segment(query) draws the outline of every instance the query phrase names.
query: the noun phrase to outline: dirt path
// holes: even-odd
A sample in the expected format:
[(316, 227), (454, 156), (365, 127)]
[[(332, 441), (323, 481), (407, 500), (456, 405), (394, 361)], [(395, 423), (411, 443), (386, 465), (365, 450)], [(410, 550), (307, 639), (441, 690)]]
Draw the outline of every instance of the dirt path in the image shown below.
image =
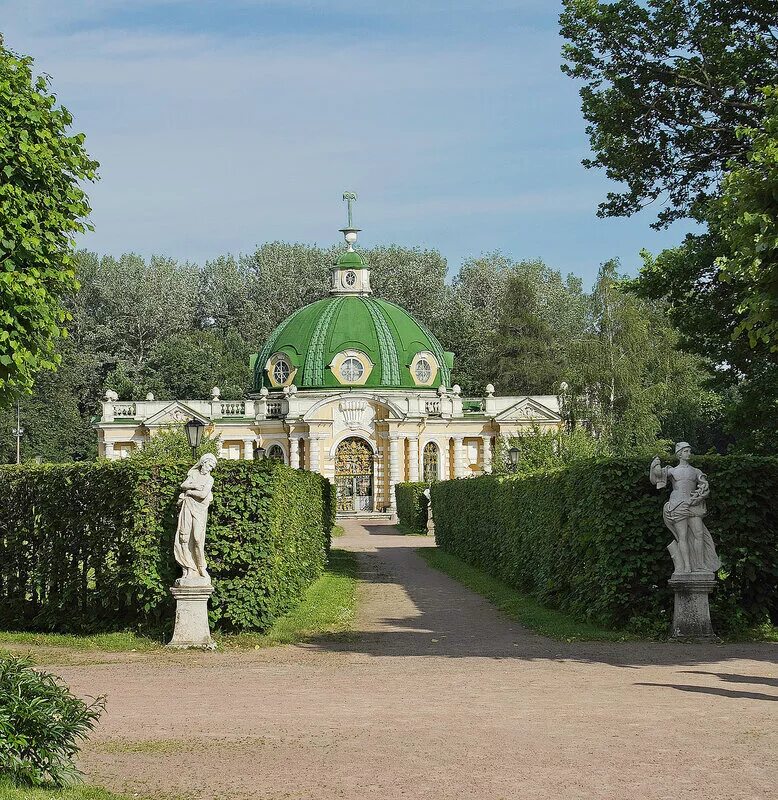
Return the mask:
[(506, 620), (485, 601), (427, 566), (413, 549), (432, 544), (423, 538), (398, 536), (393, 528), (350, 525), (336, 545), (361, 553), (360, 611), (353, 635), (253, 652), (205, 654), (121, 654), (97, 664), (54, 668), (82, 694), (108, 693), (110, 710), (82, 756), (88, 779), (115, 789), (164, 796), (325, 800), (332, 798), (430, 799), (601, 798), (652, 800), (718, 800), (775, 797), (778, 742), (778, 648), (771, 645), (564, 644), (541, 638)]

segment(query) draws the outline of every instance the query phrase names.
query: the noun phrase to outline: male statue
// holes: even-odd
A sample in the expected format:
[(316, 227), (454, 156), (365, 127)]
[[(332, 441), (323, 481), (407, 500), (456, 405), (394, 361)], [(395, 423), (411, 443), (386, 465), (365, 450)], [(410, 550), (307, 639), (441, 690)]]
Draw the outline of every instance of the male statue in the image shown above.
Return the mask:
[(702, 471), (690, 465), (691, 447), (686, 441), (675, 444), (675, 453), (679, 460), (678, 466), (661, 466), (659, 457), (654, 458), (650, 466), (649, 478), (658, 489), (664, 488), (669, 480), (672, 485), (670, 500), (664, 505), (663, 516), (665, 524), (673, 534), (674, 540), (668, 547), (675, 566), (674, 575), (698, 572), (714, 573), (721, 567), (711, 535), (703, 522), (703, 517), (707, 514), (706, 499), (710, 493), (708, 480)]

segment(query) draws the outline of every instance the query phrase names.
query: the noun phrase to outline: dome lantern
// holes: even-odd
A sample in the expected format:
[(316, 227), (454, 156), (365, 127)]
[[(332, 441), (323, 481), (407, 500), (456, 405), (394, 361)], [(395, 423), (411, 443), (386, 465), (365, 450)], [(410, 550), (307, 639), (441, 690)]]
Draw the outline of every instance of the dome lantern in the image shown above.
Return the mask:
[(331, 283), (330, 294), (337, 295), (367, 296), (372, 294), (370, 283), (370, 271), (360, 254), (354, 248), (360, 229), (353, 226), (353, 216), (352, 203), (358, 198), (355, 192), (345, 191), (342, 199), (347, 202), (348, 216), (347, 226), (339, 230), (343, 233), (347, 246), (347, 250), (339, 256), (331, 270)]

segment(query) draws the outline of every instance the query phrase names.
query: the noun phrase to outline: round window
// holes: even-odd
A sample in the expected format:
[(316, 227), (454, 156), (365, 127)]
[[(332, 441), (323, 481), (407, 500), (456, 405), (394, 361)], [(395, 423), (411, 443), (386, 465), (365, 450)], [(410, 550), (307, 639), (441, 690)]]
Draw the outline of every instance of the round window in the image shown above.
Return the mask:
[(343, 362), (340, 368), (340, 374), (343, 380), (348, 383), (353, 383), (359, 380), (362, 376), (364, 372), (364, 368), (361, 362), (357, 358), (351, 357), (347, 357)]
[(289, 363), (283, 359), (278, 359), (273, 367), (273, 378), (276, 384), (284, 384), (289, 378), (291, 371)]
[(428, 360), (422, 358), (417, 361), (415, 368), (415, 375), (417, 382), (424, 384), (428, 383), (432, 377), (432, 369)]
[(355, 272), (350, 270), (345, 273), (344, 279), (346, 286), (352, 287), (355, 285), (357, 276)]

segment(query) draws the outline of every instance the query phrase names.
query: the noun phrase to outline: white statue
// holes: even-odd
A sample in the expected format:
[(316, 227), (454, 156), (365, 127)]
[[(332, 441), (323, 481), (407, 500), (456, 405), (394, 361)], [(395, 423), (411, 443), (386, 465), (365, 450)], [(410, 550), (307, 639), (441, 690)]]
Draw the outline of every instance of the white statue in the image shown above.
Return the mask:
[(213, 478), (210, 473), (217, 465), (216, 456), (206, 453), (188, 472), (187, 477), (180, 487), (182, 491), (177, 501), (180, 507), (174, 545), (174, 558), (182, 568), (182, 576), (176, 582), (176, 586), (210, 585), (210, 577), (207, 571), (204, 547), (208, 508), (213, 498), (212, 492)]
[(672, 484), (670, 499), (663, 507), (663, 519), (675, 539), (668, 547), (675, 566), (674, 575), (698, 572), (715, 573), (721, 565), (711, 536), (702, 519), (707, 514), (706, 499), (710, 493), (708, 480), (702, 471), (690, 465), (691, 447), (686, 441), (675, 444), (675, 453), (679, 459), (678, 466), (661, 466), (659, 457), (654, 458), (650, 466), (649, 478), (661, 490), (670, 480)]
[(431, 495), (431, 489), (429, 486), (424, 489), (423, 494), (427, 499), (428, 503), (427, 508), (427, 519), (426, 530), (427, 534), (434, 534), (435, 529), (432, 506)]

